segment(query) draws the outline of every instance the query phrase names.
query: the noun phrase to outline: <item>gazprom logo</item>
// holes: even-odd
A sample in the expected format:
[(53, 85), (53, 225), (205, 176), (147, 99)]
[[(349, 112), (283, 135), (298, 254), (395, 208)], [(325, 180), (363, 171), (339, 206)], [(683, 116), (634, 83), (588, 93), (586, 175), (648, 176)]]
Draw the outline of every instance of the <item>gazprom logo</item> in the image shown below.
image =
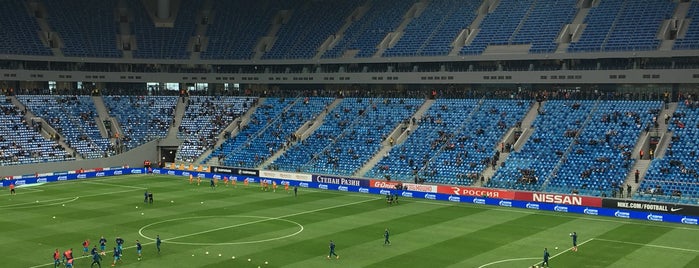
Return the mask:
[(132, 169), (131, 172), (133, 174), (141, 174), (142, 172), (142, 170), (140, 169)]
[(59, 181), (63, 181), (67, 180), (67, 176), (60, 176), (56, 179)]
[(526, 206), (526, 208), (531, 209), (533, 209), (538, 210), (539, 208), (539, 204), (533, 203), (527, 203)]
[(328, 185), (324, 184), (319, 184), (318, 187), (320, 189), (328, 190), (326, 189), (328, 189)]
[(436, 200), (436, 195), (432, 194), (425, 194), (424, 198), (426, 199), (435, 200)]
[(411, 192), (402, 192), (402, 194), (400, 194), (404, 197), (411, 197), (411, 198), (413, 197), (413, 193)]
[(308, 188), (309, 186), (309, 184), (304, 182), (302, 182), (300, 183), (299, 184), (300, 187)]
[(478, 204), (486, 205), (484, 204), (486, 204), (486, 200), (481, 198), (474, 198), (473, 201), (473, 203)]
[(338, 189), (340, 191), (347, 191), (350, 189), (346, 186), (339, 186)]
[(653, 221), (658, 221), (662, 222), (663, 220), (663, 216), (661, 215), (657, 215), (649, 214), (647, 217), (648, 220)]
[(154, 172), (152, 173), (157, 174), (161, 174), (161, 170), (157, 169), (156, 169), (152, 171)]
[(503, 200), (499, 202), (499, 206), (510, 207), (512, 206), (512, 202), (511, 201), (507, 201)]
[(630, 218), (630, 214), (628, 212), (616, 211), (614, 214), (615, 217), (624, 218)]
[(598, 215), (598, 211), (597, 209), (593, 209), (587, 208), (583, 210), (584, 214), (591, 215)]
[(682, 223), (686, 224), (697, 225), (698, 223), (698, 219), (692, 218), (683, 217), (681, 220)]
[(47, 179), (45, 178), (39, 178), (38, 180), (37, 178), (37, 183), (46, 183), (47, 181)]
[(563, 212), (568, 212), (568, 207), (564, 206), (561, 206), (557, 205), (554, 207), (554, 211)]
[(123, 171), (121, 170), (116, 170), (118, 171), (114, 171), (114, 175), (122, 175), (123, 173)]
[(169, 175), (175, 175), (175, 171), (170, 170), (166, 173)]
[(77, 175), (77, 178), (80, 179), (86, 178), (86, 174), (81, 174)]
[(461, 202), (461, 198), (457, 196), (449, 196), (448, 200), (452, 202)]
[(387, 190), (380, 190), (380, 192), (378, 192), (382, 195), (387, 195), (391, 194), (391, 192)]
[(188, 172), (183, 172), (182, 175), (184, 176), (188, 176), (192, 173)]
[(105, 173), (103, 172), (99, 172), (95, 174), (96, 177), (100, 177), (105, 176)]
[(369, 193), (369, 189), (367, 188), (359, 188), (359, 190), (357, 190), (361, 193)]

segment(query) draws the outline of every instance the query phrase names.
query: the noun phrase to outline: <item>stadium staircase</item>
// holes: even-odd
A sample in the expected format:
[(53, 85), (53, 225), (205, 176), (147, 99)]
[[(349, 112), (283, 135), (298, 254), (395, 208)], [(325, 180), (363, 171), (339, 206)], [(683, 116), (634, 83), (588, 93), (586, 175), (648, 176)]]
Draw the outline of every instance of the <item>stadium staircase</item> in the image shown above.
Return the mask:
[[(381, 148), (360, 168), (352, 176), (363, 177), (368, 172), (394, 147), (404, 142), (410, 134), (410, 131), (415, 129), (417, 127), (408, 121), (407, 126), (403, 124), (398, 125), (391, 133), (389, 137), (394, 139), (394, 143), (392, 147), (387, 139), (381, 142)], [(411, 118), (415, 118), (416, 122), (420, 122), (420, 120), (428, 110), (436, 101), (433, 99), (427, 99), (416, 111)]]
[(593, 0), (579, 0), (577, 6), (578, 10), (573, 20), (570, 24), (565, 25), (561, 31), (557, 40), (558, 46), (555, 53), (566, 53), (567, 50), (571, 42), (578, 42), (582, 33), (587, 25), (583, 22), (589, 13), (590, 9), (593, 5)]
[[(331, 103), (315, 118), (310, 120), (305, 123), (294, 133), (299, 139), (293, 143), (297, 143), (307, 138), (316, 130), (322, 125), (327, 115), (337, 107), (344, 99), (337, 98)], [(285, 147), (279, 150), (278, 150), (256, 168), (261, 169), (267, 167), (271, 164), (278, 158), (286, 152), (290, 147)]]
[(659, 50), (664, 51), (670, 51), (674, 48), (675, 40), (677, 38), (683, 37), (687, 29), (690, 22), (687, 18), (688, 13), (691, 5), (691, 1), (685, 2), (680, 1), (677, 5), (671, 19), (667, 19), (662, 23), (657, 36), (661, 41), (660, 45)]
[(404, 33), (405, 29), (408, 25), (414, 18), (419, 17), (422, 12), (426, 9), (429, 4), (430, 0), (420, 0), (413, 5), (403, 17), (403, 20), (395, 30), (396, 31), (389, 32), (379, 44), (377, 52), (373, 56), (373, 58), (379, 58), (383, 55), (387, 48), (391, 48), (400, 40)]
[(212, 0), (205, 0), (202, 5), (197, 15), (196, 20), (197, 24), (195, 35), (191, 37), (188, 43), (187, 48), (188, 52), (190, 52), (190, 59), (195, 60), (200, 60), (201, 51), (205, 51), (207, 47), (208, 43), (208, 38), (206, 35), (208, 26), (212, 21), (212, 14), (216, 14), (212, 12), (213, 4)]
[(117, 37), (118, 47), (122, 52), (123, 57), (127, 59), (133, 59), (133, 54), (132, 50), (137, 50), (137, 43), (134, 35), (131, 31), (133, 18), (132, 12), (129, 12), (128, 3), (124, 0), (119, 0), (117, 4), (118, 23), (119, 23)]
[(265, 53), (270, 51), (277, 39), (277, 34), (282, 25), (287, 23), (292, 15), (293, 15), (291, 10), (279, 10), (272, 20), (271, 25), (267, 34), (267, 35), (261, 38), (255, 47), (255, 53), (253, 57), (254, 60), (260, 60)]
[(220, 163), (218, 157), (215, 156), (210, 158), (208, 161), (204, 162), (207, 157), (213, 152), (213, 148), (219, 148), (226, 140), (224, 137), (225, 133), (230, 133), (230, 137), (234, 137), (239, 134), (240, 130), (237, 125), (243, 126), (247, 125), (250, 121), (251, 117), (259, 106), (265, 102), (266, 98), (259, 98), (251, 107), (242, 115), (229, 124), (218, 136), (217, 142), (212, 148), (205, 151), (201, 155), (195, 162), (210, 165), (219, 165)]
[[(639, 141), (634, 148), (632, 156), (636, 161), (633, 167), (629, 171), (624, 183), (632, 186), (631, 196), (625, 196), (628, 198), (634, 195), (638, 190), (650, 166), (651, 162), (648, 158), (647, 152), (644, 159), (639, 159), (640, 150), (648, 151), (648, 145), (651, 133), (657, 133), (661, 136), (654, 152), (654, 158), (663, 158), (672, 138), (673, 134), (668, 128), (668, 124), (664, 122), (664, 114), (673, 115), (677, 108), (679, 103), (670, 103), (657, 115), (658, 128), (649, 132), (642, 133)], [(639, 170), (639, 183), (635, 183), (635, 170)]]
[(337, 33), (328, 37), (321, 45), (318, 49), (317, 54), (312, 58), (316, 60), (321, 58), (326, 52), (328, 50), (334, 47), (338, 42), (342, 40), (344, 35), (346, 31), (355, 21), (359, 21), (367, 12), (373, 4), (372, 0), (367, 0), (363, 5), (358, 7), (347, 17), (345, 22), (337, 32)]
[(550, 173), (546, 177), (541, 187), (542, 191), (546, 191), (547, 186), (554, 176), (556, 176), (561, 167), (566, 161), (568, 156), (572, 151), (574, 144), (575, 146), (575, 141), (579, 140), (580, 135), (584, 130), (590, 123), (593, 118), (593, 116), (597, 111), (601, 101), (599, 99), (594, 103), (594, 106), (591, 110), (585, 121), (580, 125), (579, 130), (575, 135), (575, 136), (571, 141), (566, 150), (561, 157), (556, 165)]
[(457, 56), (460, 52), (464, 46), (470, 44), (471, 42), (480, 31), (480, 26), (486, 15), (494, 10), (499, 4), (500, 0), (485, 0), (478, 9), (478, 14), (476, 17), (467, 29), (463, 29), (457, 36), (452, 45), (452, 49), (449, 54), (451, 56)]
[(162, 140), (166, 143), (171, 142), (176, 142), (178, 146), (182, 142), (177, 138), (178, 128), (181, 123), (189, 101), (189, 97), (184, 97), (184, 102), (181, 97), (177, 99), (177, 105), (176, 103), (174, 114), (173, 113), (174, 124), (170, 124), (170, 128), (168, 130), (167, 136)]
[[(501, 150), (501, 144), (512, 144), (512, 150), (519, 150), (514, 146), (517, 145), (521, 148), (523, 144), (527, 141), (533, 131), (532, 124), (538, 113), (539, 106), (534, 102), (521, 123), (521, 127), (519, 128), (521, 132), (518, 138), (514, 136), (518, 128), (510, 128), (508, 131), (496, 145), (493, 149), (501, 151), (500, 159), (496, 165), (492, 168), (485, 168), (481, 174), (485, 179), (482, 184), (480, 180), (474, 180), (474, 186), (484, 186), (483, 184), (493, 177), (497, 171), (507, 160), (511, 152), (506, 150)], [(545, 102), (541, 102), (541, 106), (542, 108)]]
[(103, 138), (110, 138), (114, 135), (109, 135), (109, 131), (106, 128), (103, 122), (106, 120), (112, 120), (104, 103), (104, 100), (99, 96), (92, 96), (92, 100), (96, 108), (98, 117), (96, 118), (97, 126)]
[(47, 21), (46, 16), (48, 14), (46, 6), (40, 1), (29, 1), (28, 6), (30, 13), (33, 14), (41, 30), (39, 34), (42, 41), (46, 46), (50, 48), (54, 56), (61, 57), (63, 56), (63, 52), (61, 51), (61, 47), (63, 47), (62, 40), (59, 34), (52, 29)]
[[(8, 96), (8, 97), (13, 105), (21, 110), (25, 111), (24, 118), (26, 122), (39, 121), (42, 125), (42, 130), (39, 134), (45, 138), (51, 139), (51, 134), (55, 134), (59, 135), (58, 131), (42, 118), (37, 116), (20, 101), (14, 96)], [(56, 141), (59, 145), (63, 146), (68, 154), (73, 155), (76, 160), (84, 159), (75, 149), (71, 147), (65, 142), (65, 138), (62, 138)]]

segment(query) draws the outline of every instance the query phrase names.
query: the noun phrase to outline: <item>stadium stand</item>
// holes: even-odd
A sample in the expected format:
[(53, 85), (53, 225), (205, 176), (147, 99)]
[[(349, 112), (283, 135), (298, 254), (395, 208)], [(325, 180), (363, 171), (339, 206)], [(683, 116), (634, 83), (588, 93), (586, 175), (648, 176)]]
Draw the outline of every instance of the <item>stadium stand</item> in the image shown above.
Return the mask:
[(134, 17), (132, 33), (136, 36), (137, 48), (132, 55), (136, 58), (156, 59), (182, 59), (189, 58), (189, 53), (187, 50), (187, 45), (191, 37), (193, 37), (195, 32), (195, 18), (202, 1), (190, 0), (180, 0), (179, 13), (178, 11), (172, 28), (164, 27), (156, 27), (150, 16), (140, 0), (127, 0)]
[[(270, 23), (279, 10), (292, 4), (296, 1), (257, 1), (234, 0), (232, 1), (213, 1), (213, 8), (214, 12), (211, 26), (210, 24), (207, 29), (208, 46), (201, 54), (201, 59), (250, 59), (254, 54), (254, 49), (258, 42), (267, 32)], [(236, 27), (231, 27), (231, 25), (236, 25)]]
[(677, 110), (670, 117), (668, 129), (672, 134), (672, 140), (663, 158), (653, 159), (645, 176), (639, 187), (638, 194), (633, 198), (644, 200), (690, 203), (696, 204), (696, 200), (699, 196), (698, 169), (697, 155), (699, 155), (699, 147), (696, 142), (699, 137), (699, 103), (691, 99), (680, 103)]
[(180, 161), (193, 162), (205, 151), (212, 148), (217, 141), (217, 137), (221, 132), (225, 128), (248, 109), (257, 98), (230, 97), (228, 96), (191, 96), (186, 110), (179, 127), (177, 137), (184, 141), (177, 152), (176, 160)]
[(598, 6), (592, 7), (585, 21), (587, 25), (578, 42), (571, 42), (568, 52), (575, 52), (616, 51), (656, 50), (661, 42), (656, 37), (661, 24), (664, 19), (669, 19), (672, 15), (676, 4), (672, 1), (638, 0), (616, 0), (614, 1), (601, 1)]
[(95, 158), (99, 158), (115, 154), (115, 150), (108, 138), (103, 138), (98, 130), (95, 119), (97, 115), (96, 109), (90, 96), (40, 95), (18, 95), (17, 99), (36, 115), (42, 117), (58, 131), (65, 139), (67, 144), (74, 149), (84, 158), (88, 159)]
[(419, 17), (413, 19), (406, 28), (403, 35), (394, 47), (388, 48), (383, 54), (384, 57), (406, 56), (442, 56), (449, 53), (452, 41), (454, 40), (461, 30), (466, 28), (473, 20), (476, 14), (476, 10), (481, 3), (477, 1), (451, 0), (436, 0), (429, 2), (427, 8), (421, 13)]
[(690, 8), (686, 17), (691, 20), (691, 21), (683, 38), (678, 38), (675, 42), (673, 49), (678, 50), (699, 49), (699, 2), (692, 0)]
[(404, 15), (412, 5), (413, 1), (373, 1), (371, 7), (361, 19), (352, 23), (342, 36), (339, 42), (332, 48), (325, 52), (322, 58), (335, 58), (342, 57), (345, 52), (349, 50), (357, 50), (356, 58), (371, 57), (376, 53), (378, 45), (385, 36), (396, 29), (402, 20)]
[(578, 138), (578, 142), (574, 142), (571, 150), (566, 156), (557, 173), (552, 176), (545, 190), (550, 192), (571, 193), (598, 196), (604, 195), (612, 196), (623, 183), (635, 161), (631, 154), (634, 147), (645, 126), (651, 123), (653, 118), (661, 108), (661, 101), (603, 101), (598, 104), (589, 122), (581, 131)]
[(64, 148), (55, 141), (42, 137), (39, 133), (41, 126), (36, 122), (26, 122), (24, 119), (24, 112), (8, 102), (0, 104), (0, 165), (4, 166), (9, 165), (32, 164), (36, 163), (60, 161), (75, 160), (75, 158), (67, 153)]
[(13, 1), (3, 1), (3, 6), (0, 10), (0, 28), (3, 28), (0, 32), (0, 54), (36, 55), (37, 56), (49, 56), (53, 54), (49, 48), (43, 44), (40, 38), (41, 30), (35, 18), (31, 16), (26, 6), (24, 1)]
[[(270, 51), (263, 56), (263, 59), (287, 59), (312, 58), (317, 52), (317, 48), (330, 36), (337, 32), (351, 12), (357, 7), (360, 2), (353, 0), (342, 0), (333, 2), (333, 8), (328, 8), (326, 3), (321, 1), (313, 1), (294, 10), (288, 23), (283, 24), (279, 30), (276, 41)], [(318, 14), (324, 14), (319, 17)]]
[(332, 116), (326, 117), (326, 122), (308, 139), (299, 144), (287, 153), (287, 158), (279, 161), (285, 164), (284, 168), (290, 168), (292, 161), (302, 161), (300, 171), (328, 174), (339, 174), (348, 176), (353, 174), (367, 162), (381, 147), (381, 143), (386, 140), (388, 135), (401, 123), (407, 122), (424, 100), (391, 98), (380, 99), (360, 98), (348, 98), (332, 112)]
[(480, 31), (471, 43), (463, 47), (461, 51), (461, 55), (467, 55), (480, 54), (490, 45), (504, 45), (509, 44), (510, 37), (516, 32), (519, 25), (526, 17), (529, 10), (535, 0), (502, 0), (496, 9), (485, 17), (481, 25)]
[(235, 137), (226, 141), (221, 147), (214, 151), (213, 155), (223, 155), (223, 163), (227, 165), (246, 167), (256, 167), (278, 150), (286, 147), (294, 139), (292, 134), (304, 123), (315, 118), (333, 100), (329, 98), (306, 98), (301, 97), (293, 99), (269, 98), (254, 112), (252, 121)]
[[(47, 19), (53, 29), (57, 31), (63, 42), (62, 50), (65, 56), (82, 57), (118, 58), (122, 56), (121, 50), (117, 50), (117, 43), (116, 39), (117, 29), (117, 23), (115, 17), (116, 0), (95, 1), (85, 0), (79, 0), (75, 1), (69, 0), (50, 0), (43, 1), (47, 8), (49, 13)], [(90, 15), (84, 16), (85, 10), (90, 10)]]
[(110, 114), (118, 119), (123, 132), (123, 136), (121, 140), (126, 149), (131, 149), (157, 138), (162, 138), (166, 136), (173, 119), (174, 108), (178, 99), (178, 96), (103, 96), (105, 104)]

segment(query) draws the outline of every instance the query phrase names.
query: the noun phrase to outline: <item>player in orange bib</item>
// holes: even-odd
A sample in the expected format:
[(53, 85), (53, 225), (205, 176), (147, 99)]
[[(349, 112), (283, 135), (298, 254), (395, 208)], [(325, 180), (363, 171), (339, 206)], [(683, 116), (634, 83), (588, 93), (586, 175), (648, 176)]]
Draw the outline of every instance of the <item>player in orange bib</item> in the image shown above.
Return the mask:
[(272, 186), (273, 192), (276, 192), (277, 186), (277, 185), (276, 181), (272, 181)]
[(247, 187), (248, 187), (249, 183), (249, 182), (248, 178), (245, 178), (244, 181), (244, 186)]
[(197, 177), (197, 185), (199, 186), (201, 182), (201, 177)]
[(232, 177), (230, 180), (232, 185), (236, 188), (237, 188), (237, 177)]
[(228, 185), (229, 180), (227, 176), (224, 176), (223, 181), (225, 186), (227, 187)]
[(289, 192), (289, 182), (284, 182), (284, 189), (288, 194)]
[(193, 176), (191, 173), (189, 176), (189, 184), (191, 185), (193, 182)]

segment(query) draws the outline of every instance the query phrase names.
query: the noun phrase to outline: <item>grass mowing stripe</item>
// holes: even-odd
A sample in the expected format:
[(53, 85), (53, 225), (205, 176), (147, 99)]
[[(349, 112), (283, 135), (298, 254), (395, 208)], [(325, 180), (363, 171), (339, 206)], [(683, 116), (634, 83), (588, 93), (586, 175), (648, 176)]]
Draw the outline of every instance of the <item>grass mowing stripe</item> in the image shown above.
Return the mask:
[[(555, 226), (573, 220), (564, 218), (548, 217), (541, 215), (526, 215), (526, 216), (493, 225), (475, 232), (456, 236), (451, 239), (437, 243), (426, 245), (422, 248), (406, 253), (393, 256), (382, 261), (371, 264), (368, 267), (407, 266), (428, 267), (433, 265), (433, 261), (437, 260), (442, 265), (446, 265), (464, 261), (485, 251), (493, 250), (507, 244), (511, 241), (538, 234), (546, 231), (550, 228)], [(529, 224), (521, 224), (526, 221)]]
[(697, 256), (685, 265), (684, 267), (699, 267), (699, 255), (697, 255)]
[(620, 243), (639, 246), (648, 247), (658, 248), (665, 249), (690, 252), (696, 253), (699, 253), (699, 250), (682, 248), (668, 246), (649, 244), (639, 243), (624, 241), (606, 239), (598, 238), (592, 238), (595, 240), (607, 242)]
[[(574, 254), (567, 254), (557, 259), (556, 263), (571, 265), (578, 263), (584, 263), (586, 267), (613, 267), (613, 264), (619, 261), (628, 260), (626, 256), (643, 247), (642, 246), (629, 244), (616, 244), (603, 242), (602, 239), (634, 242), (640, 244), (648, 244), (670, 231), (672, 229), (653, 226), (624, 224), (605, 233), (601, 234), (594, 238), (601, 240), (594, 240), (588, 243), (588, 245)], [(581, 231), (577, 233), (581, 240), (585, 238), (585, 231)], [(642, 232), (644, 235), (637, 235)]]
[[(308, 259), (318, 258), (322, 259), (328, 253), (327, 249), (329, 240), (335, 240), (338, 246), (338, 254), (342, 256), (343, 248), (372, 241), (376, 241), (381, 238), (384, 228), (390, 226), (394, 229), (399, 228), (405, 230), (416, 229), (476, 213), (484, 211), (481, 209), (472, 209), (464, 210), (463, 208), (451, 207), (442, 207), (415, 214), (402, 216), (395, 214), (395, 218), (387, 214), (386, 217), (367, 225), (362, 225), (356, 226), (357, 222), (352, 222), (352, 217), (343, 218), (344, 224), (338, 222), (331, 218), (326, 220), (332, 220), (338, 224), (326, 227), (325, 233), (293, 243), (259, 252), (245, 256), (252, 258), (263, 258), (270, 255), (277, 255), (285, 261), (285, 265), (290, 265), (294, 266), (296, 262), (302, 262)], [(400, 206), (385, 209), (388, 210), (399, 208), (405, 205), (398, 205)], [(304, 221), (302, 219), (298, 219), (299, 223)], [(383, 204), (379, 207), (386, 208)]]
[[(382, 198), (376, 199), (369, 199), (348, 203), (338, 205), (334, 206), (317, 209), (303, 212), (293, 213), (288, 215), (277, 217), (278, 219), (296, 216), (304, 214), (313, 213), (324, 210), (331, 209), (339, 208), (345, 206), (349, 206), (353, 205), (381, 199)], [(29, 268), (34, 268), (48, 266), (53, 265), (53, 263), (47, 263), (42, 265), (32, 266)], [(178, 239), (186, 237), (192, 235), (183, 235), (178, 237), (168, 238), (169, 239)], [(148, 245), (156, 243), (153, 241), (151, 242), (141, 243), (144, 245)], [(91, 256), (81, 256), (74, 259), (80, 259)], [(135, 246), (124, 247), (124, 249), (136, 248)], [(163, 239), (163, 243), (166, 243), (167, 239)]]

